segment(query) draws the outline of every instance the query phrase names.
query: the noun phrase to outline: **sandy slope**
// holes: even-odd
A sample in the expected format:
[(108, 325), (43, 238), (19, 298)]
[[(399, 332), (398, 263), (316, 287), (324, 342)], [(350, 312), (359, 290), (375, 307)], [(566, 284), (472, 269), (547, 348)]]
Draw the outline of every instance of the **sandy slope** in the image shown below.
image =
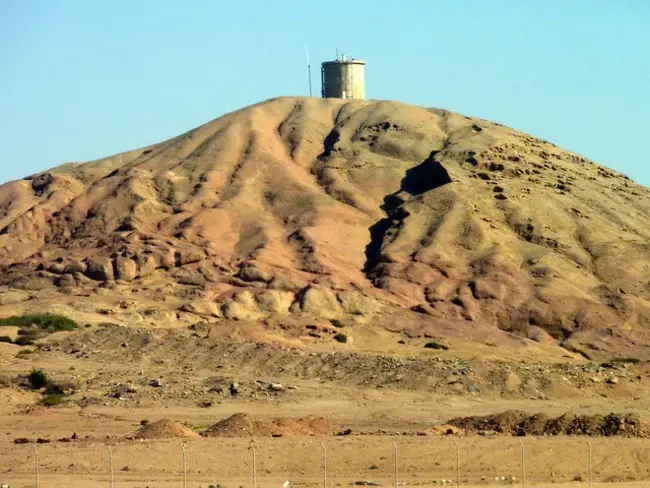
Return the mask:
[(187, 325), (200, 321), (230, 323), (234, 320), (336, 319), (396, 331), (428, 331), (436, 336), (516, 345), (512, 335), (593, 355), (643, 355), (650, 338), (648, 217), (650, 192), (626, 177), (538, 139), (500, 125), (447, 112), (391, 102), (279, 98), (231, 113), (163, 143), (85, 164), (70, 164), (0, 187), (0, 261), (3, 267), (2, 285), (27, 291), (27, 297), (0, 299), (0, 314), (46, 307), (77, 315), (82, 320), (95, 321), (110, 313), (111, 321), (130, 325)]
[[(244, 438), (188, 439), (190, 486), (250, 486), (249, 435), (287, 434), (282, 439), (259, 438), (259, 486), (315, 486), (320, 483), (321, 453), (315, 439), (287, 436), (329, 432), (331, 426), (352, 429), (352, 436), (322, 437), (330, 452), (330, 487), (370, 479), (387, 486), (393, 482), (392, 438), (400, 443), (400, 480), (429, 487), (456, 476), (452, 440), (439, 434), (439, 424), (454, 417), (500, 413), (512, 409), (552, 416), (631, 414), (650, 419), (650, 364), (610, 361), (617, 355), (647, 359), (650, 340), (648, 219), (650, 192), (624, 176), (546, 142), (484, 120), (392, 102), (280, 98), (237, 111), (160, 144), (84, 164), (71, 164), (0, 186), (0, 315), (47, 311), (67, 314), (86, 326), (75, 332), (54, 334), (33, 348), (0, 343), (0, 482), (33, 487), (32, 445), (13, 445), (13, 438), (48, 439), (40, 448), (44, 483), (78, 487), (107, 482), (107, 442), (114, 446), (120, 486), (179, 486), (180, 440), (128, 441), (147, 419), (149, 437), (183, 437), (210, 428)], [(462, 432), (453, 437), (461, 443), (463, 485), (518, 484), (520, 465), (519, 443), (512, 437), (485, 438)], [(585, 439), (561, 437), (527, 438), (529, 481), (548, 484), (588, 478)], [(594, 482), (645, 482), (650, 475), (648, 439), (594, 438)], [(36, 405), (45, 393), (26, 388), (24, 378), (34, 368), (42, 368), (68, 394), (57, 408)], [(423, 347), (432, 341), (449, 347), (448, 351)], [(17, 338), (17, 328), (3, 328), (0, 334)]]

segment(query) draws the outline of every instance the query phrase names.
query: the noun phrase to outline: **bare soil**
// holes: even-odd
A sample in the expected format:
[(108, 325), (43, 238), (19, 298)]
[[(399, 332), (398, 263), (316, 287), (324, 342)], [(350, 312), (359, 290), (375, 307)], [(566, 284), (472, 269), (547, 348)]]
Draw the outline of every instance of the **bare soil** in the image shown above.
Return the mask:
[(524, 412), (511, 410), (501, 413), (487, 416), (450, 419), (449, 424), (466, 430), (482, 433), (501, 433), (521, 436), (568, 435), (645, 437), (650, 437), (650, 425), (635, 415), (631, 414), (623, 416), (612, 413), (605, 415), (587, 415), (565, 414), (556, 418), (551, 418), (545, 414), (530, 415)]
[[(650, 191), (621, 174), (534, 137), (485, 120), (394, 102), (280, 98), (242, 109), (160, 144), (82, 164), (72, 163), (0, 186), (0, 317), (43, 312), (63, 314), (79, 322), (80, 330), (53, 333), (26, 347), (0, 341), (0, 482), (33, 487), (33, 447), (40, 449), (43, 480), (54, 486), (88, 486), (107, 482), (107, 446), (113, 447), (119, 486), (169, 486), (180, 483), (180, 442), (188, 444), (190, 486), (250, 486), (250, 440), (259, 448), (259, 486), (315, 486), (322, 483), (320, 441), (329, 449), (332, 486), (347, 486), (360, 481), (393, 484), (393, 440), (399, 447), (401, 476), (411, 484), (446, 484), (456, 476), (454, 440), (459, 443), (464, 486), (518, 484), (522, 448), (512, 435), (525, 435), (530, 482), (559, 485), (587, 480), (587, 437), (593, 445), (595, 481), (626, 487), (649, 480), (650, 451), (647, 422), (650, 417), (650, 246)], [(32, 389), (25, 378), (34, 369), (43, 369), (62, 394)], [(16, 327), (0, 327), (0, 336), (20, 337)]]
[(156, 439), (185, 438), (197, 438), (199, 435), (181, 423), (167, 418), (165, 418), (153, 423), (148, 423), (141, 428), (136, 433), (128, 437), (135, 439)]
[(257, 416), (242, 413), (238, 413), (214, 424), (201, 434), (205, 437), (270, 437), (321, 435), (333, 435), (333, 428), (325, 418), (284, 418)]

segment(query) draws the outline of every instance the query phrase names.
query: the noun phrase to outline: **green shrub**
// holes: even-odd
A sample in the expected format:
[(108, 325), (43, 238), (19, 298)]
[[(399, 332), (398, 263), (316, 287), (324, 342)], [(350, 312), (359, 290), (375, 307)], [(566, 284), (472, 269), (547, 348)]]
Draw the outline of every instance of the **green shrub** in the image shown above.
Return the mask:
[(45, 406), (55, 406), (59, 405), (64, 402), (68, 395), (61, 393), (50, 393), (41, 400), (40, 403)]
[(619, 358), (615, 358), (610, 361), (613, 363), (622, 363), (637, 364), (641, 363), (641, 359), (634, 357), (621, 357)]
[(28, 378), (30, 384), (33, 389), (40, 389), (48, 386), (49, 381), (46, 373), (39, 369), (33, 369)]
[(438, 350), (445, 350), (445, 351), (449, 349), (449, 347), (441, 343), (435, 342), (429, 342), (424, 345), (425, 349), (426, 348)]
[(641, 359), (634, 357), (620, 357), (618, 358), (614, 358), (607, 362), (601, 363), (600, 366), (604, 368), (612, 368), (617, 365), (624, 364), (639, 364), (642, 362)]
[(17, 316), (13, 316), (4, 319), (0, 319), (0, 326), (9, 326), (26, 327), (35, 326), (36, 328), (50, 332), (65, 331), (70, 331), (78, 328), (76, 322), (64, 316), (50, 313), (43, 313), (39, 314), (32, 314)]
[(334, 336), (334, 338), (335, 340), (340, 343), (347, 343), (348, 341), (348, 337), (347, 335), (342, 333), (339, 333)]
[(34, 345), (35, 341), (31, 338), (26, 336), (20, 336), (22, 337), (18, 337), (15, 341), (12, 342), (16, 345), (23, 346), (27, 346)]
[(50, 382), (47, 387), (46, 391), (46, 395), (60, 394), (64, 394), (64, 388), (58, 384)]
[(11, 337), (4, 335), (5, 336), (0, 336), (0, 343), (6, 343), (11, 344), (13, 343), (13, 339), (12, 341)]

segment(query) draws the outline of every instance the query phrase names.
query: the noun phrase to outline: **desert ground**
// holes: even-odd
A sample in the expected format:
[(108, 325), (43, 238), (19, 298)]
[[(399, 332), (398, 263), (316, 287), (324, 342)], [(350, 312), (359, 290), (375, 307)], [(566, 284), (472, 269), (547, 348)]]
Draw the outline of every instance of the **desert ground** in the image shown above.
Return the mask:
[[(0, 186), (0, 450), (0, 481), (13, 487), (36, 486), (34, 448), (38, 449), (41, 486), (85, 488), (110, 484), (109, 446), (113, 450), (114, 485), (134, 488), (179, 486), (183, 483), (182, 444), (186, 447), (187, 487), (309, 486), (498, 485), (574, 486), (601, 483), (623, 488), (650, 484), (650, 249), (649, 245), (650, 192), (625, 176), (542, 140), (490, 121), (394, 102), (287, 98), (273, 99), (224, 116), (160, 144), (86, 163), (71, 163)], [(52, 314), (47, 323), (9, 319)], [(323, 476), (323, 445), (327, 454), (327, 481)], [(40, 385), (31, 374), (43, 371)]]

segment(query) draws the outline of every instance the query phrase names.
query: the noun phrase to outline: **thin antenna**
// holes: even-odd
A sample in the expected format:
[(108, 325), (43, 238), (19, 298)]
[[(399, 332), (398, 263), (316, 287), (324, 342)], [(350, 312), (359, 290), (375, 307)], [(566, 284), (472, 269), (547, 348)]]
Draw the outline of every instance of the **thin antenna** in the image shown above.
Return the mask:
[(339, 58), (339, 52), (337, 47), (336, 52), (336, 59), (338, 62)]
[(312, 97), (312, 89), (311, 68), (310, 59), (308, 47), (309, 46), (305, 45), (305, 49), (307, 64), (308, 69), (309, 89), (309, 96)]

